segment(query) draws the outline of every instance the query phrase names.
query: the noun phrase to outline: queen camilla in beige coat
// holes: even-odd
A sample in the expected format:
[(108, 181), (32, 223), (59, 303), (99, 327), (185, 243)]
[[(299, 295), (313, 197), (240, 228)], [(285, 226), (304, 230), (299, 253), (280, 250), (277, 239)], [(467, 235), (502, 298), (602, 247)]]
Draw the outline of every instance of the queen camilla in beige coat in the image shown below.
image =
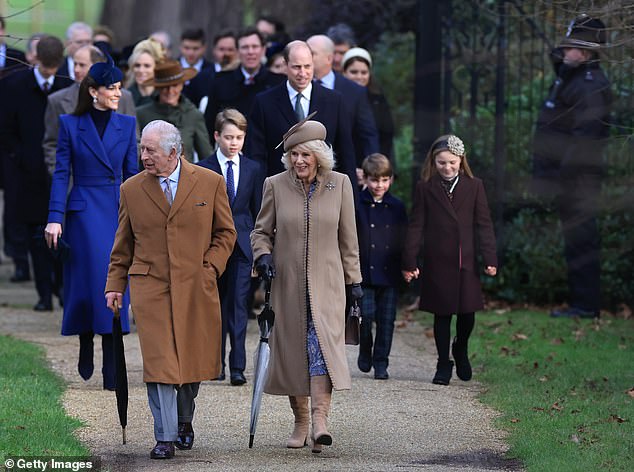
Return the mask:
[(333, 171), (334, 159), (330, 146), (324, 142), (327, 130), (320, 122), (308, 121), (292, 128), (285, 136), (283, 162), (287, 171), (265, 179), (262, 206), (257, 218), (251, 240), (256, 268), (260, 274), (276, 273), (272, 286), (271, 302), (277, 316), (270, 340), (271, 358), (265, 392), (277, 395), (288, 395), (295, 417), (295, 428), (287, 443), (287, 447), (300, 448), (306, 444), (309, 428), (308, 396), (311, 396), (313, 452), (319, 452), (322, 445), (332, 445), (332, 437), (325, 427), (330, 406), (331, 390), (351, 389), (351, 382), (346, 357), (344, 336), (345, 326), (346, 287), (361, 282), (352, 185), (346, 175)]

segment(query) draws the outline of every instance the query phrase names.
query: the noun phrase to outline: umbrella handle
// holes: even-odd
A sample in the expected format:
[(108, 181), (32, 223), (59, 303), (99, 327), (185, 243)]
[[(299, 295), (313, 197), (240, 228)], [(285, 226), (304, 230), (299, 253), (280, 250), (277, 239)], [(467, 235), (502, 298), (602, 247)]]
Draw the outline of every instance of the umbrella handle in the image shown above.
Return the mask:
[(120, 318), (120, 313), (119, 308), (118, 301), (115, 299), (113, 303), (114, 307), (114, 316), (116, 319)]

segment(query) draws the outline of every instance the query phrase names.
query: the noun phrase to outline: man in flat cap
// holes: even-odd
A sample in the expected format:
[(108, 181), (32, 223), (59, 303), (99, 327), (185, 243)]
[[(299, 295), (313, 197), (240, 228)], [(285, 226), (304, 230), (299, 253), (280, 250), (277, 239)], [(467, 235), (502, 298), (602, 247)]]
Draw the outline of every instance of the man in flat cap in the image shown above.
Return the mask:
[(557, 76), (538, 117), (533, 145), (533, 162), (534, 190), (540, 197), (554, 201), (558, 209), (563, 232), (568, 276), (569, 294), (568, 307), (551, 313), (553, 317), (575, 317), (589, 318), (598, 317), (600, 306), (600, 241), (596, 220), (603, 168), (602, 154), (609, 132), (609, 113), (611, 101), (610, 83), (600, 67), (599, 53), (606, 43), (605, 25), (598, 19), (582, 14), (571, 23), (565, 37), (553, 52), (554, 64)]

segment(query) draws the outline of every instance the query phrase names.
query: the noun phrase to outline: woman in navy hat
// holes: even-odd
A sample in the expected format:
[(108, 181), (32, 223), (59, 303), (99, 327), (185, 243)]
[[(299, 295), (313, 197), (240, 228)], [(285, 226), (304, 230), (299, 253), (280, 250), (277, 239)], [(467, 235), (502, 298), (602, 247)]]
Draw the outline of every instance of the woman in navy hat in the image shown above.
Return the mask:
[[(64, 240), (71, 248), (64, 264), (64, 312), (61, 335), (80, 335), (80, 347), (78, 370), (83, 379), (88, 380), (93, 374), (93, 335), (102, 335), (103, 361), (103, 388), (113, 390), (115, 385), (114, 361), (112, 350), (112, 314), (104, 302), (104, 290), (110, 253), (118, 223), (119, 189), (121, 182), (137, 173), (136, 119), (132, 117), (116, 113), (121, 95), (122, 73), (108, 56), (108, 62), (94, 64), (80, 86), (77, 106), (74, 113), (60, 116), (59, 135), (49, 208), (48, 224), (45, 229), (45, 237), (49, 247), (57, 248), (63, 233)], [(121, 314), (123, 332), (129, 332), (127, 309), (128, 301), (124, 299)], [(68, 189), (71, 176), (73, 184), (69, 194)]]

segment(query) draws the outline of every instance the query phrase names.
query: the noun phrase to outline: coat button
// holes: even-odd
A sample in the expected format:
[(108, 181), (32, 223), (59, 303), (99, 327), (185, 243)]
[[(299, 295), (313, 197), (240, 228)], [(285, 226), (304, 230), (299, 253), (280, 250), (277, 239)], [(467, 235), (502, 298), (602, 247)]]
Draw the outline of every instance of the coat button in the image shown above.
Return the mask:
[(389, 245), (387, 245), (386, 244), (385, 249), (389, 249)]
[(109, 176), (109, 181), (112, 183), (116, 182), (115, 181), (115, 179), (112, 175), (110, 178)]
[(372, 205), (371, 203), (371, 208), (375, 208), (376, 205), (373, 203)]
[(391, 226), (388, 224), (384, 227), (388, 228)]
[(373, 264), (372, 266), (371, 264), (370, 269), (372, 269), (373, 271), (374, 267)]
[(375, 226), (372, 222), (370, 225), (371, 228), (374, 228)]
[(371, 244), (371, 248), (374, 249), (375, 248), (375, 244)]

